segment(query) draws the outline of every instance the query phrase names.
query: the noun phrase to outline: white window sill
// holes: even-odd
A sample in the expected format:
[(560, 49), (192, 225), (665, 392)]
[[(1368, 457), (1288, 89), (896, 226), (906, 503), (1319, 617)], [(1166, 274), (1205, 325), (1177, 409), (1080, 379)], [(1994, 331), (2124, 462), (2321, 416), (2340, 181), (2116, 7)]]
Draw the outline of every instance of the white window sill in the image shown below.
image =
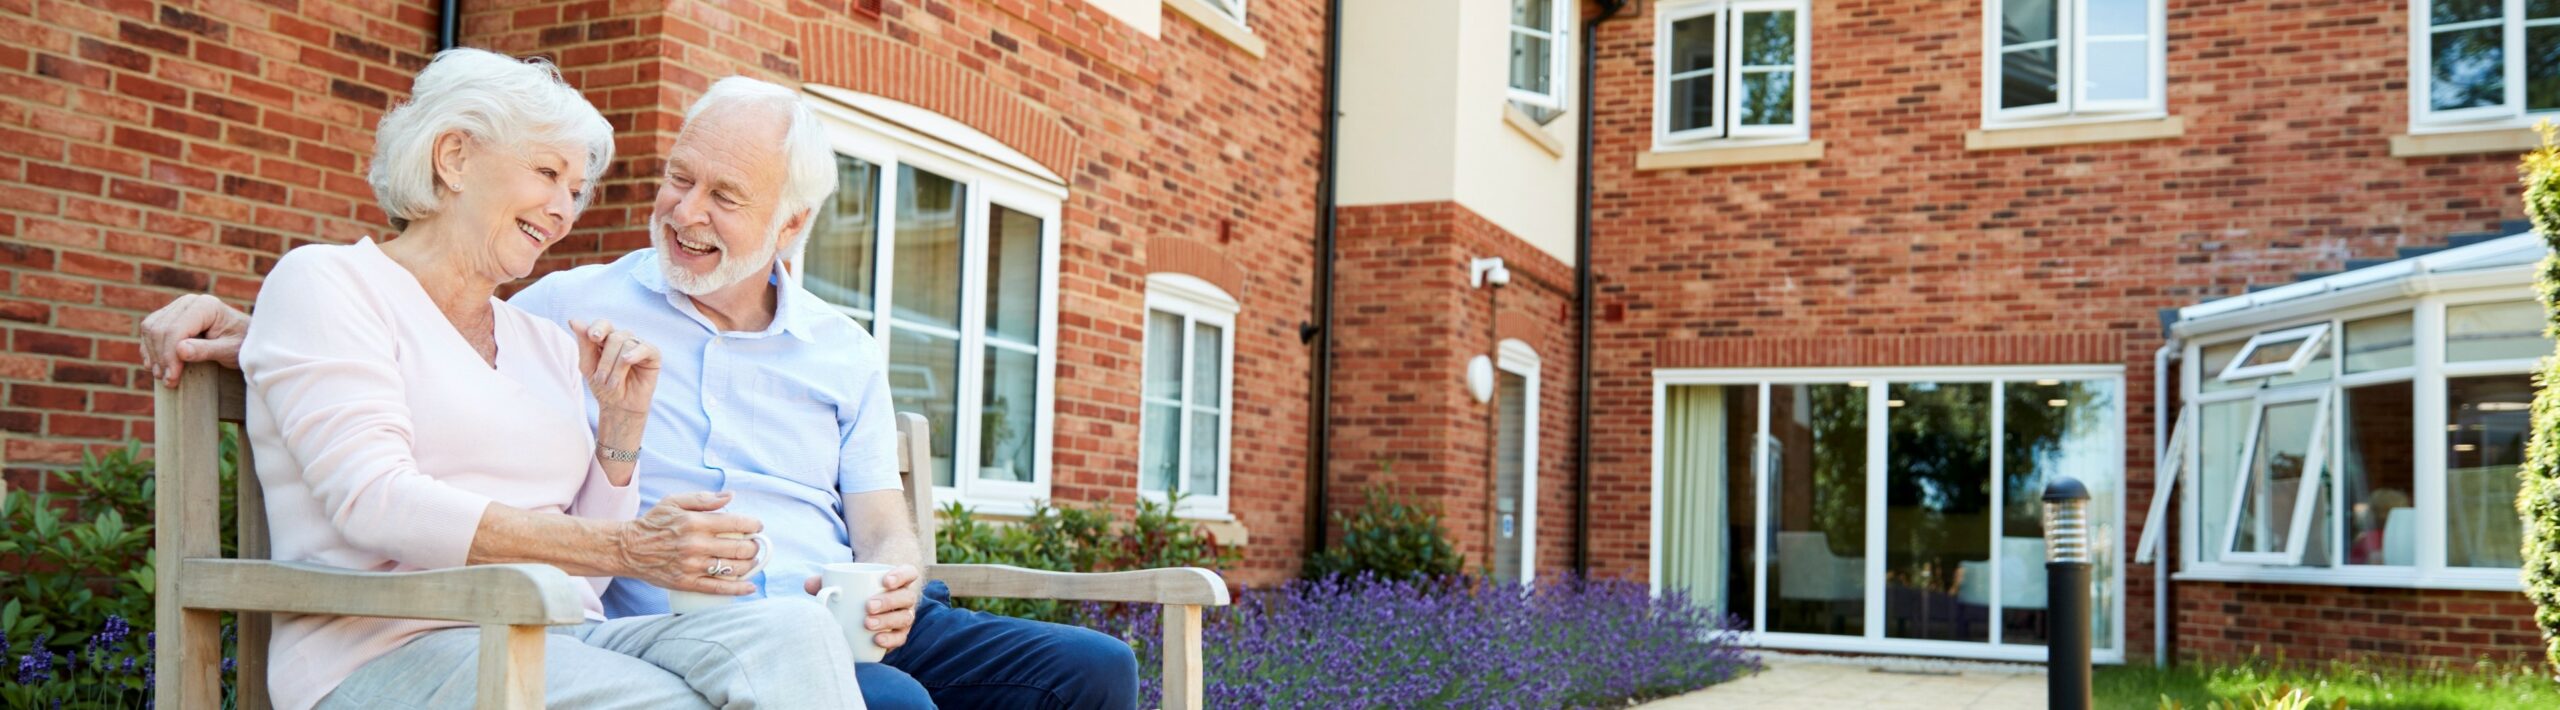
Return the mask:
[(2501, 153), (2524, 153), (2540, 146), (2540, 139), (2530, 127), (2500, 126), (2492, 128), (2473, 128), (2468, 130), (2415, 132), (2390, 137), (2390, 154), (2395, 157), (2409, 157)]
[(1223, 11), (1212, 6), (1205, 0), (1162, 0), (1165, 6), (1174, 10), (1257, 59), (1265, 58), (1267, 51), (1266, 43), (1252, 32), (1249, 27)]
[(1792, 139), (1786, 142), (1733, 142), (1694, 146), (1660, 147), (1637, 156), (1637, 171), (1645, 171), (1818, 161), (1825, 155), (1825, 142), (1818, 140)]
[(1964, 145), (1968, 151), (1986, 151), (2083, 144), (2141, 141), (2178, 137), (2184, 134), (2183, 118), (2176, 116), (2011, 126), (1995, 126), (1967, 132)]
[[(1503, 106), (1503, 120), (1508, 126), (1553, 157), (1562, 158), (1565, 154), (1565, 146), (1563, 142), (1516, 104), (1506, 101)], [(1554, 121), (1565, 121), (1565, 116), (1559, 115)]]
[(2509, 570), (2445, 570), (2432, 573), (2421, 573), (2406, 567), (2284, 568), (2213, 564), (2201, 564), (2173, 574), (2172, 579), (2180, 582), (2195, 581), (2295, 584), (2348, 587), (2493, 591), (2519, 592), (2524, 590), (2520, 572)]

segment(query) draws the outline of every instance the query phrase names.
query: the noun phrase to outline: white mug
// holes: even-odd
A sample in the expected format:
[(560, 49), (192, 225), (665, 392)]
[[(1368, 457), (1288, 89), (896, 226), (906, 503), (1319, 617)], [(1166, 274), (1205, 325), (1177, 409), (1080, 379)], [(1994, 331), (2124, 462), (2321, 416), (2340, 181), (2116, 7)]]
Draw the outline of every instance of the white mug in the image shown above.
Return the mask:
[(869, 614), (867, 602), (885, 592), (884, 576), (894, 568), (890, 565), (871, 563), (833, 563), (822, 566), (822, 586), (815, 599), (835, 617), (859, 662), (880, 663), (888, 650), (876, 643), (876, 633), (865, 626)]
[[(678, 590), (667, 590), (668, 610), (675, 615), (708, 610), (737, 601), (740, 597)], [(745, 579), (766, 565), (770, 551), (770, 541), (764, 534), (722, 533), (718, 537), (733, 539), (752, 540), (758, 549), (750, 567), (732, 572), (734, 579)]]

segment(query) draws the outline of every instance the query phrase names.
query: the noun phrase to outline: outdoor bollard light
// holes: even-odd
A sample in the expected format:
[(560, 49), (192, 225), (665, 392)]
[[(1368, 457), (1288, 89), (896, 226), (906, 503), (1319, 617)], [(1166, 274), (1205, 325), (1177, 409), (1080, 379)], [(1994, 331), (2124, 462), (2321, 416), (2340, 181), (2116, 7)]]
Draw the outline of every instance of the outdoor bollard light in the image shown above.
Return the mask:
[(2089, 494), (2084, 484), (2068, 476), (2052, 479), (2042, 495), (2047, 556), (2047, 607), (2049, 615), (2048, 707), (2058, 710), (2085, 710), (2091, 707), (2091, 604), (2090, 585), (2091, 563), (2087, 513)]

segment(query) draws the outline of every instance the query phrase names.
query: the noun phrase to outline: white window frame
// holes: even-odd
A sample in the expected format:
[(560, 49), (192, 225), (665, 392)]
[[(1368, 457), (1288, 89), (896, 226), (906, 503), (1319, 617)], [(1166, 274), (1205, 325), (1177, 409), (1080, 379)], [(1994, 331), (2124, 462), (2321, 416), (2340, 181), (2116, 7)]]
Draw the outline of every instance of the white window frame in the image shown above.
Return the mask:
[[(1561, 112), (1567, 108), (1566, 97), (1571, 90), (1569, 46), (1575, 33), (1575, 16), (1580, 4), (1579, 0), (1552, 0), (1550, 9), (1552, 30), (1541, 30), (1509, 23), (1514, 7), (1524, 0), (1511, 0), (1512, 6), (1505, 6), (1504, 66), (1505, 86), (1509, 100), (1524, 105)], [(1549, 51), (1547, 59), (1550, 93), (1539, 93), (1512, 86), (1509, 59), (1511, 40), (1515, 35), (1526, 35), (1546, 39)]]
[[(2523, 591), (2520, 569), (2448, 567), (2446, 563), (2448, 513), (2446, 411), (2448, 378), (2537, 373), (2534, 359), (2449, 363), (2444, 361), (2445, 309), (2455, 305), (2523, 300), (2523, 285), (2459, 277), (2440, 283), (2448, 290), (2352, 306), (2255, 327), (2196, 337), (2185, 343), (2180, 389), (2189, 409), (2222, 402), (2254, 400), (2278, 389), (2318, 388), (2330, 391), (2323, 419), (2330, 424), (2327, 468), (2335, 468), (2347, 437), (2339, 435), (2345, 389), (2406, 380), (2411, 384), (2413, 464), (2411, 502), (2418, 516), (2415, 565), (2345, 565), (2344, 536), (2320, 532), (2321, 544), (2331, 545), (2327, 566), (2302, 566), (2286, 561), (2266, 564), (2230, 559), (2203, 561), (2199, 536), (2202, 524), (2225, 525), (2224, 547), (2230, 545), (2225, 520), (2206, 521), (2197, 496), (2184, 496), (2177, 502), (2181, 532), (2176, 580), (2308, 584), (2356, 587)], [(2256, 331), (2290, 329), (2322, 322), (2336, 335), (2347, 323), (2398, 312), (2412, 316), (2413, 365), (2353, 374), (2346, 372), (2342, 337), (2325, 337), (2321, 346), (2332, 368), (2326, 380), (2260, 389), (2244, 388), (2200, 393), (2199, 382), (2214, 375), (2202, 370), (2202, 351), (2253, 337)], [(2201, 438), (2191, 439), (2176, 466), (2191, 479), (2179, 485), (2196, 492), (2204, 477)], [(2326, 470), (2327, 525), (2334, 528), (2345, 501), (2344, 476)]]
[[(1653, 125), (1656, 149), (1672, 149), (1727, 142), (1759, 144), (1809, 140), (1810, 28), (1813, 20), (1809, 0), (1702, 0), (1659, 8), (1655, 25)], [(1738, 125), (1741, 77), (1754, 69), (1741, 65), (1741, 26), (1733, 18), (1740, 13), (1792, 11), (1796, 16), (1793, 63), (1782, 67), (1759, 67), (1758, 72), (1791, 71), (1794, 113), (1790, 124), (1749, 126)], [(1714, 68), (1675, 74), (1671, 71), (1674, 49), (1673, 27), (1677, 22), (1711, 16), (1718, 63)], [(1707, 126), (1676, 131), (1671, 129), (1671, 85), (1676, 80), (1705, 77), (1716, 85), (1719, 99)]]
[[(1220, 405), (1214, 409), (1220, 423), (1216, 437), (1218, 492), (1213, 495), (1184, 491), (1180, 506), (1173, 511), (1177, 516), (1199, 519), (1232, 520), (1230, 501), (1232, 494), (1232, 440), (1236, 407), (1234, 392), (1235, 319), (1241, 304), (1224, 290), (1196, 276), (1167, 272), (1149, 274), (1145, 301), (1149, 319), (1157, 311), (1180, 317), (1184, 345), (1178, 366), (1184, 384), (1182, 401), (1165, 403), (1177, 406), (1179, 431), (1175, 438), (1175, 472), (1167, 484), (1178, 490), (1189, 474), (1191, 459), (1190, 437), (1200, 434), (1192, 429), (1192, 415), (1208, 409), (1191, 401), (1194, 391), (1191, 367), (1198, 323), (1220, 327), (1221, 353)], [(1142, 383), (1151, 379), (1157, 366), (1144, 340), (1154, 334), (1147, 328), (1141, 342)], [(1170, 499), (1166, 492), (1144, 488), (1143, 471), (1138, 475), (1140, 497), (1162, 503)], [(1139, 445), (1146, 446), (1144, 406), (1155, 403), (1142, 392)], [(1144, 462), (1143, 450), (1137, 460)]]
[[(2233, 479), (2233, 505), (2224, 525), (2222, 560), (2229, 563), (2299, 565), (2303, 557), (2315, 505), (2329, 496), (2322, 495), (2327, 479), (2330, 422), (2333, 417), (2331, 388), (2324, 382), (2269, 390), (2257, 398), (2248, 430), (2250, 437), (2239, 460), (2243, 471)], [(2235, 547), (2244, 509), (2253, 498), (2249, 471), (2265, 444), (2264, 419), (2271, 408), (2302, 403), (2313, 402), (2312, 423), (2301, 482), (2296, 490), (2284, 550), (2271, 552), (2240, 551)], [(2271, 532), (2265, 524), (2273, 507), (2260, 505), (2258, 538), (2262, 539)]]
[[(836, 153), (876, 165), (881, 173), (873, 262), (874, 311), (839, 306), (840, 311), (866, 319), (885, 360), (895, 331), (901, 327), (927, 329), (943, 336), (956, 335), (931, 326), (902, 323), (894, 314), (897, 201), (902, 164), (964, 184), (961, 302), (953, 454), (954, 482), (948, 486), (935, 482), (937, 501), (956, 501), (970, 510), (1003, 515), (1028, 515), (1036, 501), (1051, 498), (1058, 333), (1057, 314), (1062, 205), (1067, 193), (1064, 185), (1018, 167), (1019, 160), (988, 156), (983, 144), (992, 139), (945, 118), (876, 97), (860, 96), (860, 108), (830, 89), (807, 101), (819, 115)], [(982, 480), (970, 463), (979, 460), (986, 348), (1031, 349), (987, 337), (985, 297), (990, 218), (998, 206), (1041, 220), (1039, 331), (1042, 339), (1037, 347), (1032, 482)], [(873, 108), (890, 105), (897, 115), (884, 116)]]
[(2052, 104), (2005, 109), (2000, 106), (2003, 75), (2001, 27), (2005, 8), (2004, 0), (1985, 0), (1982, 109), (1984, 127), (1991, 128), (2124, 120), (2166, 117), (2166, 55), (2165, 0), (2148, 0), (2150, 31), (2146, 36), (2149, 85), (2146, 98), (2135, 100), (2081, 100), (2088, 81), (2083, 71), (2087, 46), (2092, 40), (2129, 39), (2135, 35), (2090, 35), (2082, 10), (2087, 0), (2054, 0), (2058, 31), (2054, 42), (2056, 47), (2057, 101)]
[[(2226, 382), (2276, 375), (2290, 375), (2300, 371), (2326, 346), (2325, 339), (2331, 323), (2321, 322), (2306, 326), (2262, 332), (2252, 337), (2216, 378)], [(2260, 348), (2297, 341), (2296, 349), (2286, 360), (2254, 366), (2243, 366)]]
[(1501, 371), (1520, 376), (1524, 380), (1522, 499), (1519, 519), (1521, 554), (1520, 559), (1521, 583), (1534, 582), (1536, 575), (1537, 511), (1539, 466), (1539, 416), (1542, 411), (1541, 378), (1542, 361), (1532, 346), (1518, 339), (1503, 339), (1496, 349), (1496, 367)]
[(1224, 13), (1240, 25), (1245, 24), (1247, 19), (1247, 6), (1248, 0), (1201, 0), (1211, 7)]
[[(2116, 389), (2110, 447), (2123, 451), (2129, 399), (2122, 365), (2030, 365), (2026, 366), (1721, 369), (1654, 369), (1648, 570), (1650, 592), (1662, 594), (1665, 472), (1664, 452), (1670, 387), (1694, 385), (1759, 385), (1760, 429), (1767, 430), (1770, 385), (1848, 384), (1867, 388), (1869, 414), (1866, 495), (1866, 599), (1864, 637), (1767, 631), (1769, 581), (1765, 566), (1755, 577), (1755, 627), (1741, 635), (1748, 646), (1823, 652), (1907, 654), (2039, 663), (2048, 660), (2047, 646), (2001, 642), (1997, 624), (1987, 642), (1887, 638), (1884, 620), (1886, 517), (1885, 495), (1887, 389), (1900, 382), (1992, 383), (1992, 401), (2003, 401), (2007, 383), (2045, 379), (2110, 381)], [(2112, 571), (2104, 594), (2114, 601), (2109, 637), (2097, 640), (2091, 658), (2097, 663), (2120, 664), (2125, 660), (2125, 554), (2109, 554)], [(2092, 508), (2093, 515), (2109, 516), (2095, 522), (2121, 536), (2127, 522), (2124, 457), (2112, 457), (2113, 509)], [(1754, 497), (1760, 521), (1769, 521), (1770, 504), (1769, 437), (1754, 436)], [(2005, 522), (2002, 486), (1994, 486), (1990, 504), (1993, 539), (2001, 538)], [(1772, 560), (1771, 535), (1757, 535), (1756, 560)], [(2002, 471), (2003, 448), (1994, 441), (1991, 467)], [(2121, 550), (2120, 539), (2093, 542), (2094, 549)], [(1993, 407), (1992, 432), (2004, 431), (2001, 408)], [(1998, 589), (1998, 565), (1992, 565), (1994, 589)], [(1999, 613), (1996, 593), (1992, 613)]]
[(2486, 106), (2436, 111), (2431, 102), (2433, 75), (2432, 39), (2439, 29), (2433, 22), (2430, 2), (2408, 2), (2410, 17), (2409, 103), (2411, 132), (2462, 130), (2528, 125), (2533, 117), (2550, 115), (2560, 110), (2529, 111), (2526, 104), (2525, 28), (2560, 25), (2560, 18), (2525, 19), (2525, 0), (2505, 0), (2499, 19), (2454, 23), (2457, 29), (2502, 26), (2503, 95), (2500, 103)]

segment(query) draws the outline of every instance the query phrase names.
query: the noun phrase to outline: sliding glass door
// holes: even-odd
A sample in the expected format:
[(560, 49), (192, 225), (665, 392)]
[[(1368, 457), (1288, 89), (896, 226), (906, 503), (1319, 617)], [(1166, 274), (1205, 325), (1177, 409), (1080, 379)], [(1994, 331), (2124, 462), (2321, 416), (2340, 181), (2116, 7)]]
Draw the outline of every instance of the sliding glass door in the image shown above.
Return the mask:
[(1656, 584), (1738, 617), (1765, 645), (1828, 650), (1862, 650), (2029, 660), (2042, 657), (2048, 629), (2040, 494), (2051, 477), (2070, 474), (2094, 493), (2095, 637), (2102, 658), (2119, 656), (2116, 536), (2120, 535), (2123, 401), (2120, 368), (2038, 368), (1660, 373)]

